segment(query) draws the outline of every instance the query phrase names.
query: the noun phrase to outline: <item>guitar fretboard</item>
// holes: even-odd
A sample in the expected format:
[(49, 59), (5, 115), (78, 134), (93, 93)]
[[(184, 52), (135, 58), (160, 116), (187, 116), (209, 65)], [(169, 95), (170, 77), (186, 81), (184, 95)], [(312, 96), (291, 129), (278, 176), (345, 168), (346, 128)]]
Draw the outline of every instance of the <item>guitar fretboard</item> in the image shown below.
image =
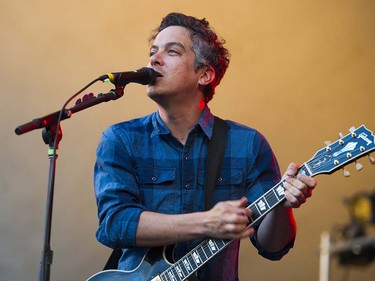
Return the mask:
[(232, 242), (234, 240), (226, 240), (210, 238), (207, 238), (204, 240), (192, 250), (187, 254), (170, 267), (159, 276), (161, 281), (180, 281), (184, 280), (198, 269), (204, 264), (212, 257), (218, 253)]
[[(285, 199), (285, 195), (284, 194), (285, 190), (284, 185), (285, 180), (282, 180), (263, 195), (250, 205), (248, 207), (251, 211), (251, 215), (250, 219), (252, 220), (250, 226), (252, 226), (256, 222), (261, 219), (269, 212)], [(303, 174), (310, 175), (310, 170), (309, 172), (306, 162), (298, 169), (298, 174)]]

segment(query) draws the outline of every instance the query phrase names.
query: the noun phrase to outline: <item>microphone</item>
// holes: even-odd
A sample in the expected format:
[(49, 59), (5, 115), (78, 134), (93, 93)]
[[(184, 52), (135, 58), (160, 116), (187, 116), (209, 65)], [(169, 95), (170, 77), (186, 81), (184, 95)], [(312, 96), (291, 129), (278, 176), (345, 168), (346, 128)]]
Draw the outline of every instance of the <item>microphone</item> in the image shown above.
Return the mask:
[(124, 86), (132, 82), (141, 84), (143, 85), (152, 84), (155, 82), (157, 75), (155, 71), (152, 68), (144, 67), (137, 70), (124, 72), (118, 72), (110, 73), (100, 76), (99, 79), (100, 80), (104, 82), (108, 81), (108, 80), (117, 86)]

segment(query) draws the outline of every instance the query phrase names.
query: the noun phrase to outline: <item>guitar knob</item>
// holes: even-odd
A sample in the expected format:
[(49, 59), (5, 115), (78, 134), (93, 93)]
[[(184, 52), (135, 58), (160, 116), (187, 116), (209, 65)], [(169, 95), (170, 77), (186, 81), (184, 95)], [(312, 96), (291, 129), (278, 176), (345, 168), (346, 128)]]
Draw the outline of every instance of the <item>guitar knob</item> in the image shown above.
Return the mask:
[(373, 165), (375, 164), (375, 158), (369, 155), (368, 155), (370, 163)]
[(363, 169), (363, 165), (360, 163), (356, 162), (356, 163), (355, 167), (357, 171), (359, 171)]
[(344, 177), (350, 177), (351, 173), (350, 175), (350, 172), (344, 169), (343, 168), (343, 173)]

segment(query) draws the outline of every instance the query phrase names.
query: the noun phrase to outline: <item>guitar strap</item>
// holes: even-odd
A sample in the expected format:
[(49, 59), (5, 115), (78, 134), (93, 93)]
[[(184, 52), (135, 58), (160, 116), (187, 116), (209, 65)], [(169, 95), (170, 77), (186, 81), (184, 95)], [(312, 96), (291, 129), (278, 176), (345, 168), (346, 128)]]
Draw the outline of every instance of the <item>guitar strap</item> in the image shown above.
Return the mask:
[(223, 120), (215, 116), (215, 120), (211, 140), (209, 141), (208, 148), (207, 161), (205, 181), (205, 209), (207, 210), (212, 207), (212, 200), (213, 194), (220, 172), (221, 165), (223, 160), (226, 146), (227, 136), (227, 130), (228, 130), (226, 121)]
[[(227, 136), (227, 130), (228, 130), (226, 121), (223, 120), (215, 116), (213, 129), (212, 136), (208, 143), (207, 162), (206, 166), (205, 187), (205, 209), (207, 210), (212, 207), (212, 202), (213, 194), (216, 184), (218, 178), (220, 174), (220, 170), (221, 166), (224, 156), (226, 146)], [(122, 253), (122, 249), (114, 249), (105, 265), (103, 270), (113, 269), (117, 269), (119, 259), (121, 258)]]
[[(215, 187), (217, 182), (220, 175), (220, 171), (223, 160), (226, 147), (227, 137), (227, 130), (228, 130), (226, 121), (223, 120), (215, 116), (214, 126), (211, 139), (209, 141), (208, 146), (207, 159), (205, 181), (205, 209), (208, 210), (213, 207), (212, 200)], [(198, 276), (198, 270), (194, 274), (188, 277), (187, 281), (199, 281)]]

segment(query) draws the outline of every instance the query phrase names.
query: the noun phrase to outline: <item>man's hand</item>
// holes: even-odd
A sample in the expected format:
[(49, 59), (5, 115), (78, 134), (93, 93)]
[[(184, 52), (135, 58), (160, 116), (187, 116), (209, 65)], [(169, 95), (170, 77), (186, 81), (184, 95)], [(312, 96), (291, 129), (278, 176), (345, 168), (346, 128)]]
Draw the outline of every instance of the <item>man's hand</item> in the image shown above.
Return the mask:
[(212, 209), (208, 211), (205, 221), (205, 225), (207, 232), (207, 236), (216, 238), (225, 239), (237, 239), (247, 237), (254, 233), (253, 228), (245, 229), (249, 223), (249, 218), (251, 214), (250, 209), (247, 209), (248, 201), (245, 197), (238, 200), (226, 201), (217, 203)]
[(300, 165), (295, 163), (291, 163), (288, 167), (283, 177), (285, 180), (284, 186), (285, 190), (285, 196), (286, 200), (284, 204), (285, 207), (289, 207), (296, 208), (300, 207), (302, 204), (306, 202), (307, 198), (311, 197), (312, 191), (315, 187), (317, 183), (315, 179), (309, 176), (301, 174), (295, 176)]

